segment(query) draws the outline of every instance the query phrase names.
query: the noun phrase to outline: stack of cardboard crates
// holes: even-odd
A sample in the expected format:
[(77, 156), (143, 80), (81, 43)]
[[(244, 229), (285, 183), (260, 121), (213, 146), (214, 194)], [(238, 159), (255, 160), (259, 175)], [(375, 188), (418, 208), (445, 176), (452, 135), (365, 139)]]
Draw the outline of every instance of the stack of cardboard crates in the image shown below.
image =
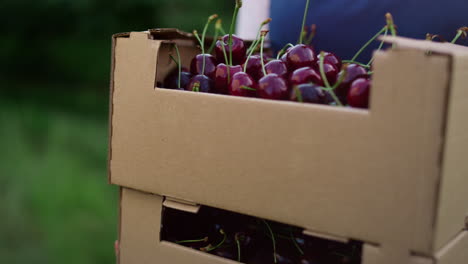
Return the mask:
[(231, 263), (235, 262), (160, 240), (162, 208), (166, 206), (180, 210), (196, 212), (199, 205), (205, 205), (263, 218), (304, 228), (308, 234), (344, 241), (352, 239), (364, 242), (361, 264), (468, 264), (468, 237), (467, 226), (468, 202), (468, 48), (445, 43), (438, 43), (400, 38), (385, 39), (396, 45), (395, 49), (377, 52), (373, 68), (373, 88), (369, 110), (247, 98), (155, 88), (175, 66), (168, 56), (174, 41), (179, 45), (184, 66), (198, 51), (195, 39), (189, 34), (172, 29), (157, 29), (148, 31), (118, 34), (113, 37), (110, 125), (109, 182), (121, 186), (119, 241), (120, 245), (119, 262), (123, 264), (139, 263), (204, 264)]

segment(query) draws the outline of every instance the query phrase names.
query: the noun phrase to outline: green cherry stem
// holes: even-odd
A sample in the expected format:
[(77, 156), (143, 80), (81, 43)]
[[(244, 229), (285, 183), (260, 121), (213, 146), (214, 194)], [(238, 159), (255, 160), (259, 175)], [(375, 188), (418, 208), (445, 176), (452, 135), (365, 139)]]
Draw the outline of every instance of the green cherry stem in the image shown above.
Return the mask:
[(303, 34), (306, 22), (308, 10), (309, 8), (310, 0), (307, 0), (306, 3), (302, 24), (299, 40), (299, 44), (303, 44), (303, 42), (304, 34)]
[(303, 101), (302, 93), (301, 92), (299, 88), (297, 87), (299, 86), (295, 86), (294, 88), (296, 96), (298, 99), (298, 101), (302, 103)]
[(327, 90), (339, 107), (340, 106), (344, 106), (336, 95), (329, 82), (326, 76), (324, 68), (324, 61), (325, 53), (322, 51), (320, 54), (319, 67), (320, 73)]
[(205, 237), (201, 239), (185, 240), (177, 241), (174, 243), (178, 244), (193, 243), (202, 242), (206, 242), (208, 241), (208, 237)]
[(374, 41), (386, 30), (387, 30), (387, 26), (385, 26), (367, 42), (363, 45), (360, 49), (353, 57), (350, 61), (356, 61), (356, 60), (365, 49)]
[(260, 54), (261, 60), (262, 70), (264, 74), (265, 77), (267, 74), (265, 67), (265, 64), (263, 59), (263, 55), (264, 43), (265, 37), (268, 33), (270, 31), (266, 30), (263, 30), (261, 33), (261, 39)]
[(255, 46), (253, 45), (256, 45), (255, 42), (258, 41), (262, 30), (265, 25), (269, 24), (272, 20), (273, 19), (269, 18), (262, 22), (258, 30), (255, 40), (250, 46), (247, 51), (247, 53), (250, 53), (251, 50), (255, 50)]
[(270, 234), (272, 240), (273, 250), (274, 263), (277, 263), (276, 252), (276, 242), (274, 234), (270, 226), (267, 221), (262, 219), (262, 220), (266, 226)]
[(468, 33), (468, 27), (463, 27), (459, 29), (458, 28), (456, 36), (454, 38), (451, 42), (453, 44), (455, 44), (458, 40), (459, 38), (463, 36), (465, 38), (467, 37)]
[(202, 73), (202, 75), (204, 75), (205, 65), (204, 47), (204, 45), (198, 34), (198, 31), (196, 30), (194, 30), (193, 33), (196, 38), (199, 42), (199, 44), (201, 48), (203, 56)]
[(230, 62), (229, 60), (231, 67), (233, 63), (232, 54), (232, 48), (233, 40), (232, 36), (233, 36), (234, 27), (236, 23), (239, 10), (242, 6), (242, 0), (236, 0), (236, 3), (232, 20), (229, 32), (229, 39), (230, 55), (229, 53)]
[[(369, 62), (363, 67), (370, 68), (370, 66), (373, 62), (375, 58), (374, 55)], [(379, 51), (383, 48), (384, 42), (385, 41), (381, 41), (381, 42), (377, 50), (378, 51)], [(388, 34), (388, 29), (387, 27), (384, 33), (385, 38)]]
[(220, 20), (219, 18), (215, 24), (215, 31), (212, 43), (210, 46), (209, 51), (208, 49), (208, 54), (211, 54), (216, 45), (217, 39), (218, 41), (221, 26), (222, 22), (221, 18)]
[(294, 45), (290, 43), (287, 44), (278, 52), (277, 57), (276, 59), (280, 59), (283, 54), (286, 53), (287, 48), (292, 47), (294, 47)]
[(223, 245), (227, 238), (227, 234), (225, 233), (223, 229), (222, 230), (221, 228), (219, 232), (223, 235), (223, 239), (215, 246), (213, 247), (205, 248), (205, 251), (208, 252), (212, 251), (218, 248), (222, 245)]
[[(212, 15), (208, 18), (207, 23), (206, 23), (202, 33), (202, 37), (201, 40), (199, 40), (201, 47), (203, 56), (202, 75), (204, 75), (206, 62), (205, 50), (204, 46), (206, 34), (208, 28), (210, 23), (218, 17), (218, 16), (219, 15), (216, 14)], [(199, 38), (198, 34), (196, 34), (198, 36), (198, 40)]]
[(312, 41), (316, 34), (316, 24), (312, 24), (310, 28), (311, 28), (311, 31), (309, 36), (306, 40), (306, 44), (309, 45), (313, 42)]
[(181, 78), (181, 74), (182, 70), (181, 59), (180, 53), (178, 47), (176, 43), (174, 43), (174, 46), (176, 51), (177, 57), (177, 61), (176, 63), (178, 67), (178, 87), (180, 90), (181, 86), (180, 88)]
[(256, 91), (256, 89), (246, 86), (241, 86), (240, 88), (245, 90)]
[(366, 64), (361, 63), (356, 61), (350, 60), (344, 60), (342, 61), (343, 63), (356, 64), (365, 68), (370, 68), (370, 66)]
[(237, 261), (240, 262), (241, 262), (241, 251), (240, 242), (238, 238), (236, 237), (235, 239), (237, 247)]
[[(385, 18), (386, 16), (386, 20), (387, 26), (388, 27), (390, 31), (392, 36), (396, 37), (397, 35), (397, 33), (393, 18), (394, 17), (390, 14), (392, 13), (386, 13)], [(395, 48), (395, 43), (393, 43), (392, 46), (392, 48)]]
[(295, 246), (298, 250), (301, 255), (304, 255), (304, 253), (300, 246), (298, 245), (296, 240), (293, 235), (292, 231), (290, 229), (290, 238), (293, 242)]

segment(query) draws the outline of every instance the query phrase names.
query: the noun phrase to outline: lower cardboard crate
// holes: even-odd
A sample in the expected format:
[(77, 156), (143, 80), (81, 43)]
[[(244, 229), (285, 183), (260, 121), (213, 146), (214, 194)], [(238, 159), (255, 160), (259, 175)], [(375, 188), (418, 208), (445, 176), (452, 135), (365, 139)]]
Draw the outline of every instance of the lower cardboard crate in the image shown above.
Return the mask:
[[(209, 264), (238, 263), (238, 262), (226, 259), (165, 241), (161, 241), (162, 212), (165, 206), (195, 213), (197, 209), (189, 205), (180, 204), (176, 201), (168, 200), (161, 196), (141, 192), (129, 189), (121, 188), (120, 240), (120, 246), (118, 262), (122, 264), (138, 263), (143, 264), (148, 263), (195, 264), (199, 263)], [(414, 254), (407, 248), (403, 248), (399, 245), (374, 245), (363, 242), (362, 251), (362, 260), (360, 264), (393, 264), (397, 263), (406, 264), (462, 264), (468, 261), (468, 231), (463, 231), (434, 255), (430, 256), (419, 256)]]

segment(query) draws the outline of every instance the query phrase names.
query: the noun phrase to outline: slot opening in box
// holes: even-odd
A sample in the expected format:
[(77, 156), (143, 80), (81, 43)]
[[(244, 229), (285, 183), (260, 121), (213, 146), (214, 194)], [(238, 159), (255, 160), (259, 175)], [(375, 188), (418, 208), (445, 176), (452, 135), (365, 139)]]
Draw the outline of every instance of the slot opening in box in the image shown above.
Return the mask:
[(201, 206), (197, 213), (167, 207), (163, 207), (162, 215), (161, 240), (204, 252), (243, 263), (276, 263), (286, 263), (357, 264), (361, 264), (363, 243), (355, 240), (335, 241), (312, 235), (301, 228), (220, 209), (206, 206)]

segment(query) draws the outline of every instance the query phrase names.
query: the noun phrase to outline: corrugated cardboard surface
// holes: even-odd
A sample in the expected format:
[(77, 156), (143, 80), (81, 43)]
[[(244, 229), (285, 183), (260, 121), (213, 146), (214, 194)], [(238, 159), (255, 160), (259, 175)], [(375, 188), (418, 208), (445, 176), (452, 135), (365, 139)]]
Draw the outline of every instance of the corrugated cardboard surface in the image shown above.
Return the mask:
[[(157, 54), (164, 42), (150, 39), (146, 33), (132, 33), (130, 38), (117, 38), (115, 56), (110, 173), (112, 183), (128, 187), (300, 226), (312, 231), (381, 244), (391, 244), (428, 254), (434, 253), (434, 237), (445, 128), (447, 95), (452, 66), (450, 57), (443, 55), (426, 56), (425, 49), (402, 49), (378, 53), (375, 62), (371, 111), (205, 94), (159, 89), (154, 89), (155, 82), (163, 77), (155, 69), (168, 54)], [(457, 233), (451, 224), (447, 230), (440, 229), (441, 241)], [(445, 160), (444, 171), (457, 169), (458, 163), (451, 164)], [(454, 174), (451, 185), (459, 182), (461, 174)], [(194, 54), (198, 51), (192, 47), (181, 47)], [(466, 145), (466, 138), (460, 138), (456, 143)], [(462, 194), (455, 194), (458, 199), (467, 198)]]
[[(197, 263), (212, 264), (237, 263), (232, 261), (224, 259), (180, 246), (168, 242), (160, 241), (159, 230), (160, 232), (163, 197), (156, 195), (141, 192), (123, 188), (121, 194), (120, 255), (120, 264), (147, 263), (163, 263), (180, 264)], [(460, 234), (433, 257), (425, 257), (411, 256), (407, 249), (387, 245), (384, 247), (369, 245), (365, 245), (363, 251), (363, 260), (362, 264), (393, 264), (397, 263), (402, 264), (406, 263), (411, 264), (464, 264), (468, 258), (468, 233), (464, 232)]]

